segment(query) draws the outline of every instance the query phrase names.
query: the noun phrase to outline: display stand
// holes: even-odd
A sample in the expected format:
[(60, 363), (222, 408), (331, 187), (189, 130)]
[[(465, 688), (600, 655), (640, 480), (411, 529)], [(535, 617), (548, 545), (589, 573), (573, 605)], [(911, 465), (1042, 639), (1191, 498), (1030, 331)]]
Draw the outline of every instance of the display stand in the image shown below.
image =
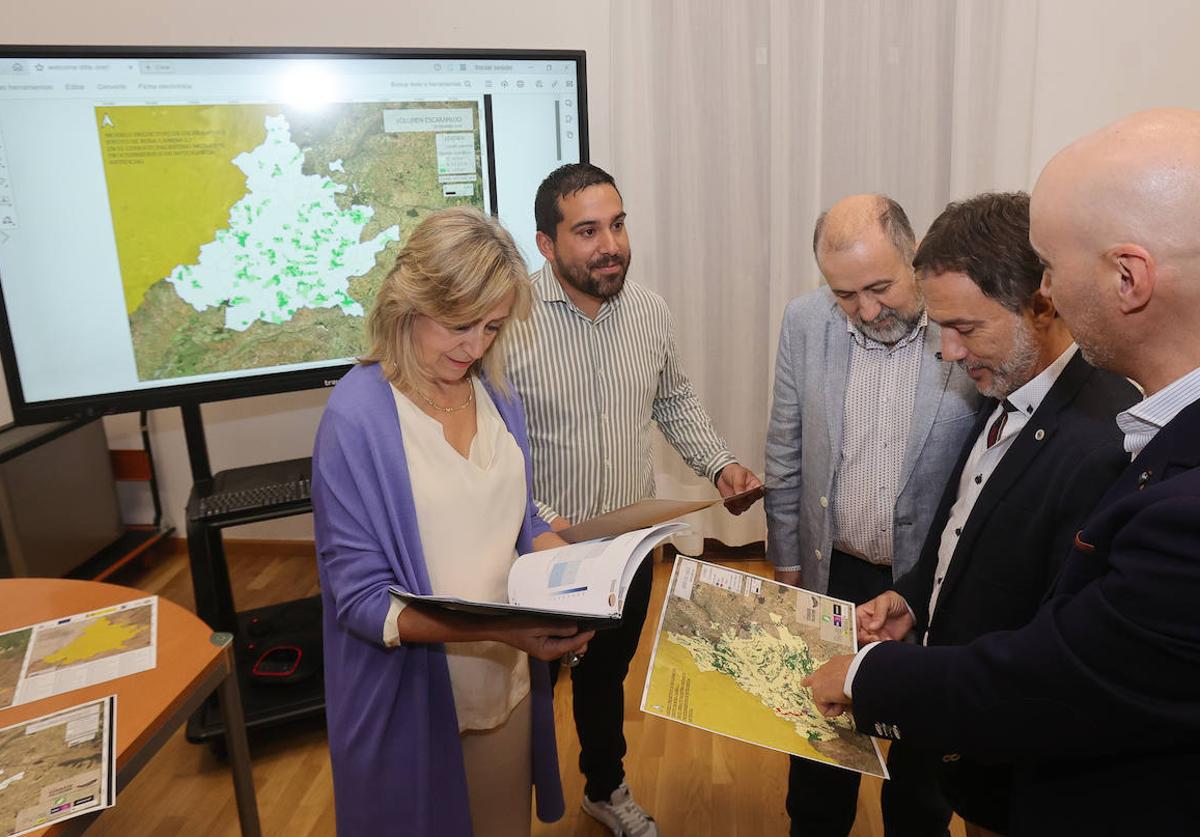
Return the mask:
[[(251, 489), (311, 477), (311, 459), (307, 458), (226, 470), (212, 475), (199, 405), (194, 403), (181, 406), (185, 433), (194, 482), (187, 506), (187, 541), (197, 615), (215, 630), (233, 633), (237, 672), (247, 728), (254, 728), (324, 714), (324, 690), (320, 667), (321, 607), (319, 597), (288, 601), (240, 613), (236, 610), (223, 546), (222, 528), (311, 512), (311, 501), (299, 500), (263, 504), (216, 517), (193, 519), (202, 499), (224, 492)], [(308, 677), (273, 680), (253, 676), (250, 671), (265, 649), (279, 645), (295, 645), (305, 651)], [(190, 742), (210, 741), (219, 744), (225, 731), (217, 702), (209, 701), (191, 717), (186, 731)]]

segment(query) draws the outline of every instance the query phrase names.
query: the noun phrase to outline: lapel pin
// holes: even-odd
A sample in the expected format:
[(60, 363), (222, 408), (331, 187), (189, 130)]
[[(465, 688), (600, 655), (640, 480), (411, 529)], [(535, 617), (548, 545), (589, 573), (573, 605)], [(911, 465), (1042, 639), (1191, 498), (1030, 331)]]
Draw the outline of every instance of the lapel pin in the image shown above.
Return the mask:
[(1045, 437), (1045, 433), (1044, 429), (1039, 428), (1034, 435), (1034, 438), (1038, 441), (1042, 441)]
[(1145, 488), (1152, 474), (1152, 470), (1147, 469), (1140, 474), (1137, 481), (1137, 489), (1142, 490)]

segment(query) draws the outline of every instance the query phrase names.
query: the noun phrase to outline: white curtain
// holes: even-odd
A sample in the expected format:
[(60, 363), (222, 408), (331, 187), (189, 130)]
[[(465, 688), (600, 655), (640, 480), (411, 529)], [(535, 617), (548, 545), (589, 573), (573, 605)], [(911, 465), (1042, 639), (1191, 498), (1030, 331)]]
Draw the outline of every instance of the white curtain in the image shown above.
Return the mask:
[[(674, 315), (679, 349), (699, 395), (739, 459), (761, 476), (778, 326), (788, 300), (818, 285), (819, 277), (811, 251), (811, 233), (818, 213), (846, 194), (881, 191), (904, 205), (919, 235), (948, 201), (988, 189), (1027, 189), (1038, 0), (740, 0), (612, 0), (612, 157), (609, 164), (624, 196), (633, 250), (631, 277), (664, 295)], [(762, 505), (736, 519), (718, 507), (694, 516), (695, 536), (677, 545), (694, 555), (703, 536), (736, 546), (765, 538)], [(656, 457), (659, 497), (712, 497), (712, 488), (691, 473), (660, 437)]]

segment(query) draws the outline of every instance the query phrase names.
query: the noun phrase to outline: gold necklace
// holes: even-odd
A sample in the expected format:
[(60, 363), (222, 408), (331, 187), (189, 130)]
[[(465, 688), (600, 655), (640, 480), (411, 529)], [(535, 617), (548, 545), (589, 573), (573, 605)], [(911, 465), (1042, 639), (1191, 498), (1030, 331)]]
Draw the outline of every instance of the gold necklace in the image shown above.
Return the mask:
[(463, 410), (473, 402), (473, 384), (469, 388), (466, 400), (461, 404), (455, 406), (445, 407), (438, 404), (431, 399), (418, 389), (414, 387), (413, 390), (427, 405), (443, 413), (450, 414)]

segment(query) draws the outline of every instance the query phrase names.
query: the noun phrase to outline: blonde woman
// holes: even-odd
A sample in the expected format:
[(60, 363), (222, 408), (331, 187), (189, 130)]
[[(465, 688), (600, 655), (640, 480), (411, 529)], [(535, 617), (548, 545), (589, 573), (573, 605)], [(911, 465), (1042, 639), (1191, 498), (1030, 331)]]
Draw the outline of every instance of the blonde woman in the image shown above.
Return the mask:
[(509, 234), (495, 221), (473, 210), (454, 209), (432, 214), (416, 228), (383, 284), (369, 316), (370, 352), (335, 387), (318, 430), (314, 454), (314, 516), (324, 615), (327, 715), (338, 827), (341, 835), (528, 835), (530, 827), (530, 787), (536, 785), (538, 818), (552, 822), (563, 814), (546, 661), (583, 648), (590, 636), (569, 625), (487, 619), (399, 605), (386, 592), (391, 584), (413, 592), (505, 601), (507, 570), (518, 553), (563, 543), (536, 514), (530, 495), (531, 471), (524, 414), (504, 378), (502, 345), (509, 320), (529, 316), (531, 292), (522, 259)]

